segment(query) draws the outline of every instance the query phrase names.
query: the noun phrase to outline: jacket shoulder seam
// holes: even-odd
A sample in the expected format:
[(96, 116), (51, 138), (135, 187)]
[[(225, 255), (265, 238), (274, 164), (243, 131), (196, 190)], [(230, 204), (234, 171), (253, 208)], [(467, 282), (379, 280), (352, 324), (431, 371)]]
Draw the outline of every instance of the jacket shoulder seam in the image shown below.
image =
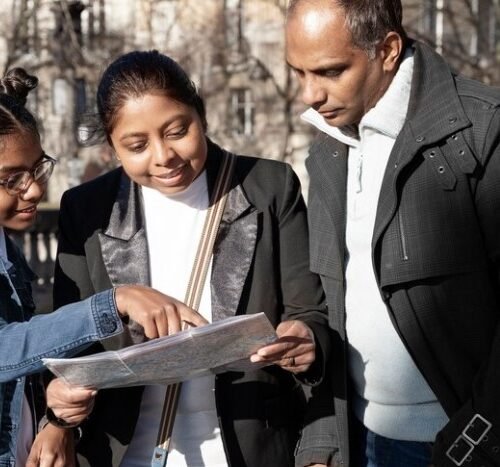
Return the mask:
[(469, 98), (490, 104), (491, 108), (500, 107), (500, 89), (486, 85), (486, 84), (461, 76), (457, 76), (455, 80), (457, 88), (457, 93), (460, 98)]

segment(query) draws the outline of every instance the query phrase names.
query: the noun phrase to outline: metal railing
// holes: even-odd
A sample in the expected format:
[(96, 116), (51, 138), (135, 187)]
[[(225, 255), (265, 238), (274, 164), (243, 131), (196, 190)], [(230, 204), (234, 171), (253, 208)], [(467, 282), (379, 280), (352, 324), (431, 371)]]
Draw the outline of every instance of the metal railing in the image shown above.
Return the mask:
[(40, 207), (35, 224), (29, 230), (22, 232), (17, 232), (9, 231), (9, 235), (22, 250), (30, 266), (37, 276), (37, 279), (32, 283), (34, 299), (37, 307), (37, 312), (45, 313), (52, 310), (52, 291), (54, 270), (57, 248), (58, 216), (58, 209), (53, 207)]

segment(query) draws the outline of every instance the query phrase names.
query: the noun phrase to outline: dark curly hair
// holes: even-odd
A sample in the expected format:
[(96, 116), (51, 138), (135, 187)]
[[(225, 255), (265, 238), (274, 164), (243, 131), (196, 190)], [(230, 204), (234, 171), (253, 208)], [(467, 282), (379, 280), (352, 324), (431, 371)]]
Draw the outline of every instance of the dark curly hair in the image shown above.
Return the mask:
[(38, 79), (34, 76), (30, 75), (22, 68), (13, 68), (6, 73), (4, 77), (0, 79), (0, 136), (13, 134), (24, 131), (29, 131), (39, 136), (39, 132), (37, 123), (33, 115), (26, 109), (25, 105), (28, 94), (32, 90), (38, 85)]

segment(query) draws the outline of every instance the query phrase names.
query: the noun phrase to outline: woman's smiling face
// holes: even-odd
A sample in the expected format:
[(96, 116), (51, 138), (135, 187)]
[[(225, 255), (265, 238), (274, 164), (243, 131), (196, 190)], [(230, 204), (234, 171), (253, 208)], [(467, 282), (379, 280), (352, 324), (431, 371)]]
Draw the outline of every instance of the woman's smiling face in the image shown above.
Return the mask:
[(129, 177), (138, 184), (155, 189), (167, 195), (183, 191), (194, 181), (204, 168), (207, 156), (207, 143), (202, 122), (196, 110), (189, 106), (160, 93), (149, 93), (139, 97), (129, 97), (119, 110), (110, 135), (110, 139), (123, 168)]
[[(29, 131), (3, 136), (0, 141), (0, 179), (4, 180), (14, 173), (26, 170), (32, 170), (41, 160), (43, 153), (38, 136)], [(32, 181), (25, 191), (17, 195), (9, 195), (4, 186), (0, 186), (0, 225), (15, 230), (23, 230), (28, 228), (35, 222), (38, 204), (42, 199), (46, 189), (46, 183), (40, 184)]]

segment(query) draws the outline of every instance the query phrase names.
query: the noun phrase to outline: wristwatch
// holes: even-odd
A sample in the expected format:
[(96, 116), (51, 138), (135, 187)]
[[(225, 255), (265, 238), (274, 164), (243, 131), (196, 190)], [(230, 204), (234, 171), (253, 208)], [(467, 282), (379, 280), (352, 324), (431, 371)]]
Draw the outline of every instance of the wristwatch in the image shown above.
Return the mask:
[(61, 418), (58, 418), (55, 414), (51, 408), (47, 407), (46, 412), (46, 418), (48, 422), (57, 427), (67, 429), (76, 427), (79, 423), (70, 423)]
[(81, 427), (75, 424), (71, 424), (55, 416), (54, 412), (48, 407), (45, 414), (40, 421), (38, 425), (38, 432), (42, 431), (49, 423), (59, 428), (64, 429), (71, 430), (73, 433), (75, 442), (78, 442), (81, 438), (83, 434)]

